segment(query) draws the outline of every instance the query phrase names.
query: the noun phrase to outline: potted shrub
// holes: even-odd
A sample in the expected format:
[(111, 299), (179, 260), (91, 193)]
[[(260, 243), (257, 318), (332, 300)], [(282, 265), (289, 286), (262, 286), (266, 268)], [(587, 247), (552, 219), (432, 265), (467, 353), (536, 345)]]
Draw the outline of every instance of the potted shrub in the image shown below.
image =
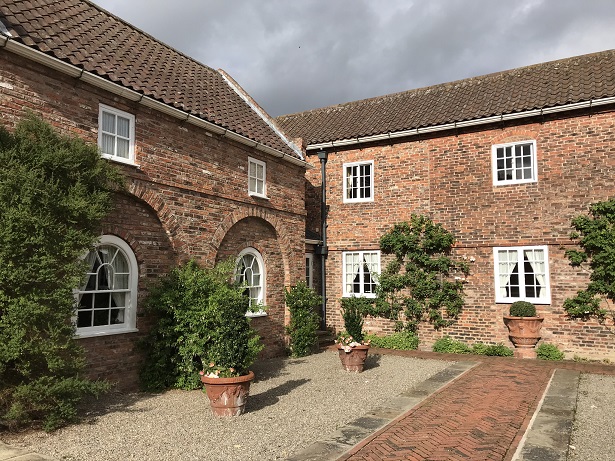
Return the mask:
[(243, 293), (244, 289), (239, 285), (227, 282), (217, 287), (210, 295), (207, 307), (204, 311), (201, 320), (209, 325), (209, 332), (201, 358), (204, 367), (200, 373), (213, 413), (219, 416), (236, 416), (244, 413), (246, 400), (249, 394), (250, 383), (254, 378), (254, 374), (249, 368), (263, 347), (259, 337), (250, 325), (250, 318), (246, 317), (249, 307), (249, 299)]
[(258, 337), (250, 325), (250, 319), (245, 315), (249, 307), (249, 299), (243, 295), (244, 287), (234, 282), (234, 262), (230, 260), (219, 263), (214, 268), (202, 268), (193, 260), (175, 269), (152, 288), (146, 304), (157, 320), (142, 344), (146, 356), (141, 374), (142, 385), (145, 390), (158, 391), (168, 388), (193, 389), (204, 385), (214, 413), (218, 415), (238, 415), (244, 412), (250, 382), (254, 377), (249, 368), (262, 348)]
[(368, 299), (355, 297), (341, 299), (341, 304), (342, 315), (344, 323), (345, 331), (338, 335), (336, 342), (338, 346), (339, 356), (345, 370), (351, 372), (362, 372), (364, 368), (364, 364), (368, 354), (369, 346), (369, 341), (364, 339), (363, 324), (367, 309), (371, 303)]
[(532, 303), (525, 301), (515, 301), (510, 307), (509, 316), (504, 316), (504, 322), (509, 331), (509, 337), (515, 347), (515, 357), (520, 358), (536, 358), (535, 346), (540, 339), (540, 330), (544, 318), (537, 316), (535, 307)]

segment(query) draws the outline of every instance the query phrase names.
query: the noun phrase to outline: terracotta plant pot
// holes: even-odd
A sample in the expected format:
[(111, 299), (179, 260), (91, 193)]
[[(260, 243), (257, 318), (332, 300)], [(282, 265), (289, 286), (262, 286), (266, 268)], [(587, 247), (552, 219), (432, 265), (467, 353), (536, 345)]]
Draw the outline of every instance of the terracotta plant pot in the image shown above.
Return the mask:
[(536, 358), (535, 346), (540, 339), (540, 330), (544, 317), (520, 317), (504, 316), (504, 322), (509, 331), (509, 337), (515, 347), (515, 357), (520, 358)]
[(364, 364), (368, 354), (369, 346), (367, 345), (359, 345), (351, 348), (350, 352), (346, 352), (342, 347), (338, 346), (339, 356), (342, 364), (345, 370), (349, 372), (355, 372), (359, 373), (363, 371), (364, 367)]
[(206, 393), (209, 400), (212, 411), (216, 416), (238, 416), (244, 413), (247, 399), (251, 382), (254, 378), (254, 373), (250, 371), (247, 375), (230, 378), (209, 378), (205, 376), (201, 376), (201, 380), (204, 384)]

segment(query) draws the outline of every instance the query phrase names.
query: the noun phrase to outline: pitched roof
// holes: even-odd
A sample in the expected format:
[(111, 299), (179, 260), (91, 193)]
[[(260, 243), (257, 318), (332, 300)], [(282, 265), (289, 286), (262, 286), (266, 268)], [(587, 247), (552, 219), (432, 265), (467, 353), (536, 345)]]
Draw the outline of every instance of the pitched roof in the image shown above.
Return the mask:
[(615, 96), (615, 49), (602, 52), (549, 62), (511, 70), (403, 92), (277, 117), (277, 122), (291, 137), (300, 137), (308, 145), (359, 138), (491, 117), (553, 107)]
[(4, 24), (14, 40), (113, 82), (286, 154), (296, 158), (301, 158), (264, 119), (227, 82), (221, 73), (177, 51), (92, 3), (84, 0), (8, 0), (0, 2), (0, 22)]

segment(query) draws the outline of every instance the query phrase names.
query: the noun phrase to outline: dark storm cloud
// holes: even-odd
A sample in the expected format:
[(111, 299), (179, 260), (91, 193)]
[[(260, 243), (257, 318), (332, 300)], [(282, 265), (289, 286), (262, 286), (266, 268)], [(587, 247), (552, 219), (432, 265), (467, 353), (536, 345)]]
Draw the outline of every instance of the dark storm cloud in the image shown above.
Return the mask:
[(99, 5), (177, 49), (211, 67), (225, 69), (273, 116), (416, 88), (615, 47), (615, 3), (611, 0), (338, 0), (176, 0), (97, 0)]

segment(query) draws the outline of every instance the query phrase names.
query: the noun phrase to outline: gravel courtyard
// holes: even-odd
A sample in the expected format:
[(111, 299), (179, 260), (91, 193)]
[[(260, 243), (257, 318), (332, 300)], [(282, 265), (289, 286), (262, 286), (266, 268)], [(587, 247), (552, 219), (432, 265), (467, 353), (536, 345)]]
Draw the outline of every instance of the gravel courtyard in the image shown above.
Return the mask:
[(286, 458), (394, 396), (446, 368), (450, 362), (399, 357), (390, 355), (369, 355), (365, 372), (358, 374), (344, 372), (336, 352), (326, 351), (301, 359), (273, 359), (260, 362), (253, 367), (258, 380), (253, 383), (245, 414), (237, 418), (217, 418), (212, 415), (205, 395), (200, 391), (170, 391), (159, 395), (143, 394), (109, 394), (103, 398), (107, 411), (93, 411), (85, 422), (49, 434), (38, 432), (5, 438), (7, 442), (17, 446), (26, 446), (42, 454), (65, 460), (161, 460), (185, 461), (192, 460), (273, 460)]
[[(180, 461), (201, 460), (280, 460), (290, 456), (389, 399), (446, 368), (451, 362), (386, 355), (370, 355), (365, 370), (361, 375), (342, 371), (337, 352), (326, 351), (301, 359), (274, 359), (258, 362), (253, 368), (258, 378), (252, 385), (246, 413), (239, 418), (217, 418), (212, 415), (205, 395), (200, 391), (171, 391), (157, 395), (140, 393), (134, 394), (111, 393), (103, 397), (90, 411), (82, 423), (48, 434), (38, 431), (21, 434), (1, 435), (4, 442), (63, 460), (75, 461), (106, 460), (142, 460), (147, 459)], [(615, 459), (615, 399), (613, 395), (615, 376), (583, 374), (580, 381), (576, 412), (568, 461), (610, 461)]]

